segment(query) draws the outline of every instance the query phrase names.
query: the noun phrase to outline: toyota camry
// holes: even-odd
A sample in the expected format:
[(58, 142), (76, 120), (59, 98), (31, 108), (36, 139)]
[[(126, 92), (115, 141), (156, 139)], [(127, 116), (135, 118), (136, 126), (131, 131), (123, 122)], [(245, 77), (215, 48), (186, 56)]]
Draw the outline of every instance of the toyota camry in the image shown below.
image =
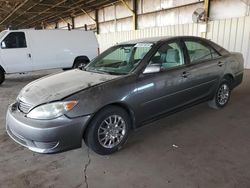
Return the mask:
[(209, 106), (216, 109), (220, 109), (226, 106), (229, 101), (232, 90), (242, 82), (243, 74), (243, 56), (239, 53), (232, 53), (211, 41), (197, 37), (182, 37), (150, 38), (127, 42), (113, 46), (104, 52), (82, 69), (76, 69), (45, 77), (32, 82), (22, 89), (15, 102), (11, 104), (7, 112), (6, 125), (7, 132), (13, 140), (35, 152), (44, 153), (53, 153), (81, 147), (83, 139), (88, 147), (99, 154), (106, 155), (118, 151), (126, 142), (130, 132), (154, 120), (202, 102), (208, 102)]

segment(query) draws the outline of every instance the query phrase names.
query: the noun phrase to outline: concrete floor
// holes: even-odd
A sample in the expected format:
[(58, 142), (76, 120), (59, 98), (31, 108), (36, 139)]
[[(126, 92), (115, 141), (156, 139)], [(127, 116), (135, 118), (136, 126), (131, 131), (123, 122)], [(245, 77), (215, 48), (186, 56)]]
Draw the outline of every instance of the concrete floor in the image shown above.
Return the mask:
[(14, 75), (8, 76), (6, 81), (0, 88), (0, 187), (8, 188), (37, 187), (53, 187), (64, 188), (79, 187), (100, 188), (152, 188), (168, 187), (175, 188), (217, 188), (232, 188), (230, 187), (245, 188), (250, 187), (250, 89), (250, 71), (245, 71), (244, 83), (233, 92), (231, 101), (226, 108), (218, 111), (209, 108), (206, 104), (202, 104), (158, 121), (137, 131), (131, 135), (129, 140), (125, 148), (116, 154), (109, 156), (100, 156), (87, 149), (85, 145), (79, 149), (58, 154), (48, 155), (36, 154), (17, 144), (8, 137), (5, 131), (5, 115), (8, 105), (14, 101), (20, 89), (31, 81), (47, 74), (51, 72), (43, 72), (24, 75)]

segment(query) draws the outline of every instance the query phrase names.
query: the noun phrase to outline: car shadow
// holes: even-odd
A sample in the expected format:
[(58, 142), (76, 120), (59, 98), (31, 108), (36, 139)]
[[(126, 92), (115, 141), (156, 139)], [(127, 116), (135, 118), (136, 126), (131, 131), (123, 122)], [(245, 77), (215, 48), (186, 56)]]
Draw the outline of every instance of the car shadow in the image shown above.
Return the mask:
[(134, 145), (137, 145), (148, 140), (152, 140), (155, 137), (157, 137), (163, 133), (161, 132), (166, 132), (177, 131), (181, 129), (185, 126), (187, 126), (186, 123), (187, 121), (189, 125), (195, 115), (199, 114), (199, 116), (205, 116), (214, 112), (211, 111), (216, 111), (208, 107), (207, 103), (204, 103), (200, 104), (184, 110), (171, 115), (166, 116), (149, 124), (146, 124), (140, 128), (134, 131), (130, 136), (128, 143), (126, 144), (126, 148), (134, 147)]

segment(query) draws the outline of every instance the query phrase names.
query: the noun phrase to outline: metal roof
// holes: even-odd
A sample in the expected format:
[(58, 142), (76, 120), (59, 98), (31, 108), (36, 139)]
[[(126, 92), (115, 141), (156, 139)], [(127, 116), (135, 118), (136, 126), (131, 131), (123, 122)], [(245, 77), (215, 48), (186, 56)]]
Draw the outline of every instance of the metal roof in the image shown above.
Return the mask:
[(1, 30), (9, 26), (21, 28), (29, 28), (39, 26), (42, 24), (48, 24), (69, 17), (74, 17), (74, 16), (95, 10), (111, 4), (116, 2), (119, 0), (0, 0), (0, 28)]

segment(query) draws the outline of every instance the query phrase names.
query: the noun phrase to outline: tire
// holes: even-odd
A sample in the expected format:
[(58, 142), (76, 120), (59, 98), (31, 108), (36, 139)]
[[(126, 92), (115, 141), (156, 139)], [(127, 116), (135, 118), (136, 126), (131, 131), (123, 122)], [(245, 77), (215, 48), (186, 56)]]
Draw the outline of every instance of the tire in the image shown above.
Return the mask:
[(5, 72), (4, 71), (0, 69), (0, 86), (5, 80)]
[(127, 112), (121, 108), (114, 106), (109, 107), (105, 108), (98, 113), (96, 115), (90, 123), (85, 133), (84, 138), (86, 145), (92, 149), (95, 153), (102, 155), (108, 155), (113, 153), (121, 149), (126, 142), (127, 141), (131, 126), (131, 121), (129, 116)]
[(231, 93), (231, 86), (230, 81), (229, 81), (225, 79), (223, 79), (219, 86), (213, 99), (210, 101), (208, 103), (209, 106), (214, 109), (220, 109), (226, 106), (228, 103), (230, 99)]
[(89, 62), (85, 60), (81, 59), (77, 60), (76, 60), (73, 66), (73, 69), (79, 69), (83, 70), (83, 69)]

